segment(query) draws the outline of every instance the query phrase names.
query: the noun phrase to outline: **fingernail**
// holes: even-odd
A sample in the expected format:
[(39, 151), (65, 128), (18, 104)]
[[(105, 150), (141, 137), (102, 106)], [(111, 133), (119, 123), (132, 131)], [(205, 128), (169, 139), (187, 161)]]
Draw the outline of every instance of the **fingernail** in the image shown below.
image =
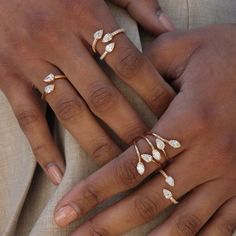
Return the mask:
[(57, 185), (59, 185), (61, 183), (63, 176), (63, 175), (61, 171), (58, 166), (54, 164), (50, 164), (47, 169), (49, 176), (54, 184)]
[(176, 29), (169, 16), (162, 12), (159, 16), (159, 19), (162, 24), (168, 31), (172, 31)]
[(71, 223), (76, 219), (78, 218), (78, 214), (75, 210), (75, 209), (68, 205), (58, 210), (55, 214), (55, 221), (58, 226), (63, 227), (64, 227)]

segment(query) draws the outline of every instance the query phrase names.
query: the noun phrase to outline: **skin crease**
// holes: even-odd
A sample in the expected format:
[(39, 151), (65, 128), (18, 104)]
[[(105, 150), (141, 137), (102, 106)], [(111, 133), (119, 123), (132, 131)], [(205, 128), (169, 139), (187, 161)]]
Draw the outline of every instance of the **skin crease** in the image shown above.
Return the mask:
[[(152, 130), (164, 137), (177, 139), (181, 141), (182, 147), (176, 150), (168, 149), (167, 153), (172, 160), (166, 169), (167, 173), (175, 178), (176, 186), (170, 189), (176, 199), (184, 196), (172, 214), (166, 221), (151, 232), (150, 236), (160, 235), (165, 236), (186, 236), (193, 235), (208, 236), (217, 235), (231, 236), (236, 227), (236, 190), (235, 186), (236, 180), (236, 160), (235, 156), (236, 110), (235, 106), (236, 94), (236, 62), (235, 58), (236, 52), (236, 25), (222, 25), (210, 26), (185, 32), (167, 33), (157, 38), (146, 52), (146, 54), (161, 74), (165, 78), (175, 87), (177, 95), (171, 103), (167, 110)], [(61, 219), (57, 214), (61, 208), (68, 206), (77, 211), (76, 219), (68, 219), (72, 221), (78, 219), (91, 210), (98, 204), (120, 192), (124, 192), (138, 185), (157, 168), (151, 165), (146, 165), (146, 171), (143, 176), (139, 176), (136, 171), (137, 158), (133, 147), (131, 147), (122, 154), (77, 185), (60, 201), (55, 210), (55, 220), (60, 226)], [(171, 205), (170, 201), (163, 198), (162, 189), (166, 187), (162, 176), (156, 175), (119, 202), (109, 207), (78, 227), (78, 228), (71, 236), (82, 235), (86, 236), (95, 235), (119, 235), (147, 222), (153, 219), (167, 207)], [(142, 154), (150, 149), (142, 139), (138, 144)]]
[[(100, 68), (91, 53), (91, 47), (94, 32), (103, 28), (105, 33), (112, 32), (119, 28), (106, 3), (101, 0), (49, 0), (45, 1), (27, 0), (0, 0), (0, 7), (5, 10), (0, 12), (0, 70), (1, 74), (0, 87), (9, 101), (22, 129), (27, 137), (38, 162), (54, 184), (58, 185), (62, 180), (65, 169), (65, 163), (51, 135), (45, 116), (45, 103), (41, 101), (36, 89), (42, 93), (45, 85), (43, 78), (50, 73), (67, 75), (68, 80), (56, 80), (56, 88), (54, 92), (46, 97), (46, 101), (53, 110), (59, 121), (74, 137), (84, 149), (101, 166), (122, 152), (120, 148), (109, 136), (97, 122), (96, 117), (106, 123), (120, 138), (125, 144), (129, 144), (148, 129), (145, 123)], [(161, 77), (147, 58), (138, 51), (125, 34), (119, 34), (113, 40), (116, 44), (114, 52), (106, 57), (105, 61), (113, 70), (119, 79), (123, 80), (138, 93), (157, 116), (162, 114), (175, 94), (173, 90)], [(163, 13), (161, 18), (155, 13), (161, 9), (155, 0), (148, 1), (142, 0), (140, 6), (136, 7), (136, 1), (125, 1), (115, 3), (127, 9), (141, 25), (155, 35), (168, 31), (172, 29), (163, 26)], [(100, 41), (96, 47), (100, 55), (104, 52), (104, 45)], [(140, 21), (144, 13), (148, 15), (144, 20)], [(143, 80), (142, 84), (137, 82)], [(169, 22), (164, 22), (166, 26)]]

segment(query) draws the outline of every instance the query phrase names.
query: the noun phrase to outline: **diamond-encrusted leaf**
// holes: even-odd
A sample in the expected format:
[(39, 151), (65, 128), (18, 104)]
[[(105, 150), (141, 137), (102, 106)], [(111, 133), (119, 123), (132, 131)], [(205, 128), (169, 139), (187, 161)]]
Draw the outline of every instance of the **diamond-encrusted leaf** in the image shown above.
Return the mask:
[(175, 185), (175, 182), (173, 178), (170, 176), (168, 176), (165, 180), (167, 184), (171, 186), (172, 187), (176, 186)]
[(103, 30), (98, 30), (98, 31), (94, 33), (94, 39), (101, 39), (103, 35)]
[(158, 149), (160, 150), (164, 150), (166, 145), (165, 144), (162, 140), (158, 139), (156, 139), (156, 144)]
[(153, 157), (151, 155), (147, 154), (142, 154), (141, 157), (145, 162), (150, 163), (153, 159)]
[(168, 190), (167, 189), (163, 189), (163, 194), (166, 199), (169, 199), (173, 197), (172, 193)]
[(139, 174), (142, 175), (143, 175), (145, 171), (145, 167), (143, 163), (142, 162), (138, 162), (138, 163), (136, 168)]
[(50, 83), (54, 81), (54, 75), (52, 74), (50, 74), (46, 76), (43, 81), (47, 83)]
[(173, 147), (173, 148), (177, 148), (176, 149), (181, 147), (181, 145), (179, 141), (175, 140), (170, 140), (169, 143), (169, 145)]
[(55, 85), (53, 84), (49, 84), (51, 85), (47, 85), (44, 89), (44, 92), (47, 94), (49, 94), (54, 91), (55, 87)]
[(161, 155), (159, 151), (155, 149), (152, 151), (153, 158), (158, 161), (162, 160), (161, 159)]
[(107, 45), (105, 49), (107, 52), (112, 52), (115, 46), (115, 43), (111, 43)]
[(113, 37), (112, 34), (108, 33), (106, 34), (105, 34), (102, 41), (103, 43), (107, 43), (111, 41)]

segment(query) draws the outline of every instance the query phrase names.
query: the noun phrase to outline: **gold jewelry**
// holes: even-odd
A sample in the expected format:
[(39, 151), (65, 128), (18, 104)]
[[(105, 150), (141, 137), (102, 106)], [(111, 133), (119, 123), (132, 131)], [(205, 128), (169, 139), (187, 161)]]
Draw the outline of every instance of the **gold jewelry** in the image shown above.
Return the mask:
[(163, 189), (163, 194), (165, 198), (169, 200), (174, 204), (178, 204), (179, 203), (173, 196), (172, 192), (166, 189)]
[[(152, 155), (155, 160), (155, 162), (159, 167), (162, 165), (157, 162), (161, 160), (161, 155), (159, 151), (155, 148), (151, 142), (146, 136), (142, 136), (146, 141), (152, 149)], [(169, 186), (173, 187), (175, 186), (175, 182), (173, 178), (173, 177), (167, 175), (167, 173), (163, 170), (161, 170), (159, 171), (161, 175), (165, 178), (165, 181)], [(147, 155), (146, 153), (145, 155)]]
[(145, 167), (143, 163), (142, 162), (142, 158), (138, 147), (136, 142), (134, 142), (134, 146), (136, 153), (138, 157), (138, 162), (136, 167), (137, 171), (140, 175), (143, 175), (145, 171)]
[(168, 140), (163, 138), (157, 134), (155, 133), (151, 133), (151, 135), (152, 135), (157, 138), (156, 139), (157, 148), (161, 150), (164, 150), (166, 145), (165, 144), (165, 143), (170, 145), (172, 147), (176, 149), (180, 148), (181, 147), (181, 143), (179, 141), (175, 140)]
[(159, 151), (155, 148), (151, 142), (146, 136), (142, 136), (147, 143), (148, 143), (152, 150), (152, 154), (153, 158), (157, 161), (160, 161), (161, 159), (161, 155)]
[(142, 175), (143, 175), (145, 171), (145, 167), (142, 161), (143, 161), (147, 163), (153, 162), (154, 163), (160, 168), (161, 168), (161, 164), (156, 161), (153, 157), (152, 155), (144, 153), (145, 154), (141, 154), (138, 147), (136, 142), (134, 142), (134, 145), (136, 153), (138, 157), (138, 161), (137, 166), (136, 168), (139, 174)]
[(106, 56), (113, 51), (115, 47), (115, 43), (113, 42), (109, 44), (105, 47), (105, 50), (103, 54), (101, 55), (100, 60), (101, 60), (105, 59)]
[(103, 43), (107, 43), (111, 41), (113, 40), (111, 39), (115, 38), (113, 37), (121, 33), (125, 33), (127, 31), (125, 29), (121, 28), (111, 33), (109, 33), (105, 34), (102, 40)]
[(168, 175), (167, 174), (165, 171), (161, 170), (159, 171), (161, 175), (165, 178), (165, 181), (169, 186), (174, 187), (175, 185), (175, 181), (173, 177)]
[(55, 90), (56, 84), (55, 86), (55, 81), (61, 79), (66, 79), (68, 78), (64, 75), (55, 75), (51, 73), (52, 74), (47, 75), (43, 80), (47, 85), (45, 86), (44, 91), (42, 95), (42, 99), (45, 99), (46, 95), (50, 94), (51, 93)]
[(95, 54), (96, 52), (96, 46), (99, 40), (102, 39), (104, 31), (102, 29), (97, 31), (96, 31), (93, 36), (94, 38), (92, 45), (92, 49)]

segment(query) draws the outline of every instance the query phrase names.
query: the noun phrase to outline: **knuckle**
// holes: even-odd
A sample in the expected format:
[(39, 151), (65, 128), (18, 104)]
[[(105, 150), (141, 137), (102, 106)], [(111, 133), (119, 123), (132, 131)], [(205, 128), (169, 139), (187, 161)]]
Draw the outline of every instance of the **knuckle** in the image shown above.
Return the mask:
[(83, 113), (84, 109), (84, 107), (81, 100), (78, 98), (69, 98), (65, 99), (62, 99), (57, 102), (55, 106), (55, 109), (58, 116), (60, 120), (65, 122), (71, 120), (76, 117), (78, 117)]
[(145, 58), (142, 55), (139, 51), (132, 48), (127, 48), (123, 50), (123, 51), (119, 56), (118, 63), (115, 69), (120, 77), (125, 79), (128, 80), (133, 78), (143, 69), (146, 64)]
[(88, 221), (88, 225), (89, 229), (88, 232), (89, 230), (89, 235), (94, 236), (109, 236), (113, 234), (111, 234), (105, 229), (100, 227), (95, 221), (96, 220), (91, 219), (89, 220)]
[(32, 150), (35, 156), (35, 157), (39, 163), (43, 164), (41, 165), (47, 164), (45, 158), (45, 153), (47, 153), (49, 148), (46, 144), (39, 144), (37, 145), (32, 147)]
[[(163, 111), (164, 112), (174, 97), (173, 91), (172, 93), (171, 90), (165, 89), (165, 88), (161, 86), (158, 86), (153, 88), (153, 91), (149, 98), (149, 100), (148, 102), (153, 109), (158, 109), (156, 110), (160, 111), (160, 107)], [(158, 113), (162, 114), (163, 113), (158, 112)]]
[(227, 220), (220, 226), (222, 227), (218, 227), (218, 230), (220, 234), (218, 235), (233, 235), (234, 232), (236, 228), (236, 224), (235, 220)]
[(154, 44), (155, 50), (153, 50), (153, 47), (149, 47), (145, 49), (144, 54), (149, 58), (154, 59), (156, 58), (156, 54), (160, 55), (166, 51), (166, 50), (169, 51), (169, 47), (174, 43), (175, 39), (176, 38), (174, 33), (169, 33), (171, 32), (163, 34), (162, 34), (158, 37), (155, 39)]
[(157, 199), (156, 195), (155, 198), (150, 196), (137, 196), (133, 201), (133, 206), (136, 213), (139, 218), (141, 218), (142, 221), (147, 222), (153, 219), (158, 213)]
[(197, 217), (193, 215), (189, 215), (191, 216), (181, 216), (178, 220), (176, 225), (176, 229), (177, 235), (182, 236), (192, 236), (196, 235), (196, 234), (201, 227), (201, 220)]
[(83, 206), (83, 208), (86, 208), (86, 212), (88, 208), (89, 210), (91, 206), (95, 206), (99, 204), (102, 200), (101, 194), (99, 192), (96, 187), (96, 185), (90, 182), (86, 183), (85, 182), (84, 187), (82, 193), (83, 204), (79, 204)]
[(29, 26), (29, 28), (32, 32), (31, 36), (35, 36), (39, 39), (41, 39), (54, 42), (59, 39), (55, 29), (54, 22), (50, 15), (49, 16), (47, 12), (33, 11), (35, 12), (30, 15)]
[(33, 110), (24, 110), (16, 113), (16, 117), (22, 129), (25, 130), (30, 126), (35, 123), (39, 120), (39, 115), (37, 111)]
[(101, 164), (105, 162), (106, 160), (111, 158), (111, 155), (110, 154), (113, 149), (112, 144), (108, 142), (99, 142), (101, 143), (96, 143), (94, 146), (94, 150), (92, 152), (92, 156), (97, 163), (101, 163)]
[(102, 85), (104, 86), (96, 86), (92, 89), (88, 96), (90, 108), (96, 113), (99, 113), (108, 112), (113, 109), (118, 99), (118, 95), (114, 88), (113, 88), (110, 86), (106, 86)]
[(116, 181), (120, 184), (128, 188), (135, 186), (142, 180), (142, 177), (138, 174), (136, 169), (137, 161), (137, 160), (133, 158), (133, 159), (126, 158), (118, 161), (117, 162), (115, 166), (115, 171)]
[(146, 130), (145, 126), (141, 126), (140, 124), (136, 125), (138, 124), (131, 124), (133, 125), (128, 125), (124, 128), (126, 131), (124, 135), (123, 134), (123, 139), (124, 139), (126, 143), (130, 144), (136, 139), (144, 134)]

